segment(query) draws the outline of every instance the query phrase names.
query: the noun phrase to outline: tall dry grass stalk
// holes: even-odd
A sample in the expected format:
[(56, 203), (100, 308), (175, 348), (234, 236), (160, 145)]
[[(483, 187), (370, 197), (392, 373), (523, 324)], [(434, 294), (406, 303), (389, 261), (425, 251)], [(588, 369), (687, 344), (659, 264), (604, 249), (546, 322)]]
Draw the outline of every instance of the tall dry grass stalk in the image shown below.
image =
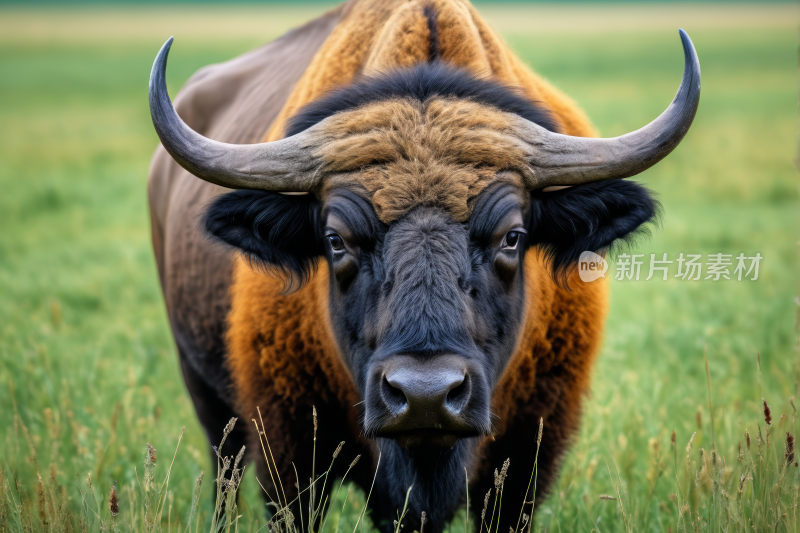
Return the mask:
[[(261, 413), (258, 408), (259, 421), (253, 420), (259, 439), (262, 454), (264, 458), (270, 478), (272, 491), (276, 494), (274, 498), (262, 481), (257, 480), (274, 511), (267, 525), (271, 533), (323, 533), (329, 521), (333, 501), (337, 500), (351, 470), (360, 461), (360, 454), (350, 463), (331, 500), (325, 492), (330, 474), (336, 460), (339, 456), (345, 443), (341, 441), (334, 451), (328, 468), (315, 478), (316, 452), (316, 434), (318, 427), (315, 407), (313, 410), (314, 435), (312, 457), (312, 476), (307, 487), (301, 488), (299, 476), (295, 475), (298, 494), (294, 499), (288, 500), (265, 430)], [(302, 496), (308, 492), (308, 508), (302, 510)], [(356, 530), (364, 517), (367, 509), (365, 505), (356, 524)], [(298, 529), (295, 517), (296, 510), (300, 518), (300, 526)], [(302, 515), (308, 515), (307, 527)], [(348, 496), (351, 491), (348, 486)]]

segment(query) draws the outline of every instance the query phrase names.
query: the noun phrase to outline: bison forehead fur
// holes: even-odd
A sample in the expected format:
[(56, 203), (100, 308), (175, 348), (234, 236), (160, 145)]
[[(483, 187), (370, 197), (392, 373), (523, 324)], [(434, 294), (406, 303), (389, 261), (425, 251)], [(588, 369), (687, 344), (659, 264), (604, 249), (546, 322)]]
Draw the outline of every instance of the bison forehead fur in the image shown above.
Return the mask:
[[(328, 190), (338, 187), (356, 185), (366, 193), (381, 220), (388, 223), (398, 219), (414, 207), (423, 204), (442, 206), (458, 221), (467, 221), (473, 201), (484, 188), (496, 179), (499, 169), (524, 169), (524, 154), (511, 137), (503, 134), (508, 130), (508, 115), (476, 103), (438, 99), (423, 103), (399, 100), (379, 103), (337, 116), (327, 133), (331, 136), (317, 150), (328, 171), (336, 174), (325, 183)], [(521, 185), (518, 175), (506, 173), (504, 178)]]

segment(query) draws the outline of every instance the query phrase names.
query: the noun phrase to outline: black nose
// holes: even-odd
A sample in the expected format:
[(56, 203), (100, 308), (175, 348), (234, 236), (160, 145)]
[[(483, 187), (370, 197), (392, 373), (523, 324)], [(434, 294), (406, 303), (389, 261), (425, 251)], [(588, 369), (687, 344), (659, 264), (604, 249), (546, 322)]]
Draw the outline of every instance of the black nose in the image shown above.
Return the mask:
[(442, 368), (435, 372), (420, 365), (397, 365), (384, 374), (380, 386), (380, 395), (391, 413), (395, 416), (400, 416), (406, 413), (419, 418), (421, 423), (425, 419), (433, 419), (441, 415), (459, 415), (470, 397), (470, 380), (464, 368)]
[(366, 398), (365, 427), (368, 433), (390, 438), (414, 439), (439, 438), (447, 434), (451, 443), (454, 438), (486, 434), (489, 430), (489, 409), (487, 388), (480, 369), (463, 358), (455, 355), (442, 355), (424, 359), (406, 355), (392, 356), (372, 371), (367, 385)]

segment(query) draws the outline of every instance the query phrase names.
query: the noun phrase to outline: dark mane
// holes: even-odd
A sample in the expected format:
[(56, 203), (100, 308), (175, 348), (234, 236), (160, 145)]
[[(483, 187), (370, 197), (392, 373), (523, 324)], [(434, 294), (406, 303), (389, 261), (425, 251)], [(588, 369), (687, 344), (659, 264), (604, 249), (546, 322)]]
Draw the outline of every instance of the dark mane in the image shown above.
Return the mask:
[(502, 111), (516, 114), (551, 131), (558, 132), (557, 122), (545, 104), (528, 99), (517, 89), (493, 80), (479, 77), (462, 69), (456, 68), (441, 61), (435, 61), (374, 76), (365, 77), (348, 86), (333, 91), (303, 107), (297, 114), (288, 121), (286, 135), (291, 136), (307, 129), (328, 117), (340, 112), (354, 109), (370, 103), (396, 98), (409, 98), (424, 102), (433, 97), (451, 97), (469, 100), (496, 108)]

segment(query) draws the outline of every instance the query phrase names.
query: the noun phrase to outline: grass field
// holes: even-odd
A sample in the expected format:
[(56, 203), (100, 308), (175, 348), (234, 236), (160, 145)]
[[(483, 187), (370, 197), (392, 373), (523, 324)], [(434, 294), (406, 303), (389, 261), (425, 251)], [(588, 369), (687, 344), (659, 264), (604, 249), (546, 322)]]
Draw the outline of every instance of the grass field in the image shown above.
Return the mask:
[[(772, 405), (772, 445), (782, 455), (784, 432), (794, 432), (792, 398), (796, 393), (798, 187), (792, 160), (797, 140), (797, 11), (795, 5), (625, 5), (607, 7), (489, 6), (481, 9), (526, 62), (577, 100), (605, 136), (618, 135), (646, 124), (666, 107), (679, 83), (682, 61), (677, 24), (693, 37), (703, 69), (703, 94), (695, 125), (674, 155), (639, 178), (659, 194), (665, 210), (661, 228), (636, 253), (752, 254), (763, 255), (758, 281), (692, 281), (668, 280), (612, 282), (611, 313), (582, 428), (553, 496), (540, 507), (537, 526), (550, 531), (680, 531), (690, 528), (669, 496), (683, 493), (709, 530), (718, 492), (701, 478), (697, 489), (687, 473), (685, 446), (695, 430), (689, 472), (705, 471), (699, 449), (711, 450), (713, 434), (724, 464), (719, 471), (720, 484), (737, 476), (737, 447), (747, 428), (753, 436), (764, 429), (761, 396)], [(184, 425), (185, 432), (171, 472), (169, 507), (164, 513), (164, 529), (186, 523), (197, 474), (207, 473), (201, 508), (210, 519), (211, 469), (205, 439), (184, 389), (166, 319), (150, 247), (145, 187), (148, 162), (157, 142), (147, 110), (147, 79), (154, 55), (169, 34), (176, 35), (168, 76), (172, 95), (196, 68), (237, 56), (321, 11), (320, 7), (159, 8), (0, 10), (0, 299), (0, 466), (36, 506), (37, 469), (64, 487), (72, 514), (78, 517), (88, 474), (99, 497), (105, 497), (116, 479), (124, 510), (131, 506), (128, 488), (137, 484), (147, 442), (158, 448), (158, 478), (164, 475)], [(265, 521), (252, 472), (244, 479), (243, 531)], [(795, 504), (755, 528), (785, 531), (798, 527)], [(346, 507), (342, 531), (355, 522), (363, 495), (355, 495)], [(679, 488), (673, 473), (672, 430), (676, 432)], [(708, 356), (713, 407), (713, 426), (703, 354)], [(797, 472), (789, 469), (785, 484), (797, 486)], [(778, 488), (771, 502), (790, 497)], [(778, 454), (768, 466), (780, 474)]]

